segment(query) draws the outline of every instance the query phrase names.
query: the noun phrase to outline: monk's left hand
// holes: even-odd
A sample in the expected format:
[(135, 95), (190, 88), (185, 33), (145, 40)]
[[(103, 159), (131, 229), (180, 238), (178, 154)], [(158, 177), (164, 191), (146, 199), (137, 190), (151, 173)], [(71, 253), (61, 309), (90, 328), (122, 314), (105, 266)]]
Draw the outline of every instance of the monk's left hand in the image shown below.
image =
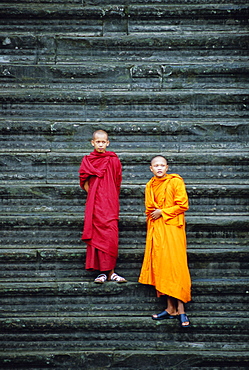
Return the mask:
[(152, 219), (156, 220), (157, 219), (161, 217), (162, 215), (162, 210), (160, 209), (155, 209), (155, 210), (151, 212), (151, 215)]
[(84, 184), (84, 189), (87, 193), (89, 189), (89, 182), (87, 179)]

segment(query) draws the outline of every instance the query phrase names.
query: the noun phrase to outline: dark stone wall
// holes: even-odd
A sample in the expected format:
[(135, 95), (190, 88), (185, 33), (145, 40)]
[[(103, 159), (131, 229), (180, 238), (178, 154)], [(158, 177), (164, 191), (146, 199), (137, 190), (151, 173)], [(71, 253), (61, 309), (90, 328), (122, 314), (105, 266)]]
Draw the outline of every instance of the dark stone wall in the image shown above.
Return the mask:
[[(62, 0), (13, 0), (0, 3), (0, 239), (0, 327), (0, 369), (32, 369), (143, 369), (247, 369), (249, 364), (248, 297), (249, 266), (248, 245), (248, 40), (248, 5), (246, 0), (211, 2), (207, 0), (144, 1)], [(178, 173), (185, 179), (191, 207), (186, 214), (189, 264), (193, 283), (193, 300), (186, 306), (193, 326), (187, 333), (181, 331), (175, 320), (156, 324), (149, 318), (151, 314), (165, 307), (165, 301), (157, 299), (153, 288), (139, 285), (137, 281), (143, 257), (146, 229), (144, 211), (144, 188), (151, 175), (149, 168), (150, 158), (159, 152), (169, 158), (170, 173)], [(82, 157), (93, 149), (90, 144), (92, 132), (100, 128), (107, 130), (111, 141), (110, 149), (117, 152), (123, 165), (120, 223), (120, 250), (117, 271), (128, 279), (128, 284), (120, 286), (110, 283), (100, 287), (92, 283), (95, 274), (84, 271), (85, 247), (81, 240), (85, 196), (78, 183), (78, 170)]]

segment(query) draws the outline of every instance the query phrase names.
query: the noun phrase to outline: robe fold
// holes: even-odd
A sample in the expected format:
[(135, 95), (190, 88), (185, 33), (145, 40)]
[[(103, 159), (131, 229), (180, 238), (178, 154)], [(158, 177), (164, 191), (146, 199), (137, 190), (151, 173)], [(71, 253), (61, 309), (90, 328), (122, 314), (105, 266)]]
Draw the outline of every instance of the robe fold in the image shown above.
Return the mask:
[[(122, 169), (120, 161), (117, 155), (113, 152), (107, 151), (104, 153), (100, 153), (95, 150), (83, 158), (81, 165), (79, 169), (80, 186), (84, 189), (85, 182), (88, 181), (89, 187), (87, 197), (85, 210), (84, 225), (82, 236), (82, 240), (86, 242), (88, 247), (87, 252), (87, 258), (86, 269), (95, 269), (103, 271), (114, 268), (113, 264), (115, 264), (118, 254), (118, 230), (119, 208), (119, 197), (122, 178)], [(101, 268), (102, 259), (106, 267)], [(104, 261), (108, 261), (108, 257), (110, 260), (110, 266)], [(101, 260), (96, 262), (96, 258)]]
[[(184, 212), (188, 210), (188, 198), (183, 180), (178, 174), (168, 174), (163, 178), (158, 178), (154, 177), (147, 183), (145, 193), (145, 201), (147, 220), (147, 229), (146, 244), (144, 258), (139, 279), (139, 283), (153, 285), (159, 294), (164, 294), (179, 299), (185, 303), (191, 300), (191, 283), (187, 260), (185, 224)], [(162, 216), (156, 220), (153, 220), (150, 215), (154, 209), (162, 209)]]

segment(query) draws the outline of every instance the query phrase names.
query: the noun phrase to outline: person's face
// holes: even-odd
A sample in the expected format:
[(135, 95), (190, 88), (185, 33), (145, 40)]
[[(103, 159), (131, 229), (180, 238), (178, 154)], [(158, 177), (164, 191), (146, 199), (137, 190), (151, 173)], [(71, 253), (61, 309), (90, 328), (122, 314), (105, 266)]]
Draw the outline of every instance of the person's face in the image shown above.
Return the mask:
[(154, 175), (158, 178), (162, 178), (166, 176), (166, 173), (168, 169), (168, 167), (167, 163), (165, 159), (161, 157), (157, 157), (153, 159), (151, 164), (150, 169)]
[(109, 142), (108, 138), (106, 134), (95, 134), (95, 136), (91, 143), (95, 150), (100, 153), (104, 153), (106, 150), (107, 146), (109, 146)]

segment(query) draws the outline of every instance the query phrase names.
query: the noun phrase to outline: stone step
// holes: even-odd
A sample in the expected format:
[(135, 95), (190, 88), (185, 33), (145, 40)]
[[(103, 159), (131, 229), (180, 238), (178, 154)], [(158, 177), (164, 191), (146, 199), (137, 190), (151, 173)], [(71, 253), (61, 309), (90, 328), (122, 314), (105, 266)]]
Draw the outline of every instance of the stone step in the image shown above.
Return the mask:
[[(229, 119), (209, 119), (203, 118), (187, 119), (157, 120), (152, 122), (142, 119), (130, 122), (115, 121), (97, 122), (83, 122), (78, 120), (68, 121), (51, 120), (45, 121), (40, 116), (40, 120), (28, 119), (0, 119), (0, 153), (14, 152), (38, 152), (40, 153), (54, 151), (61, 152), (89, 152), (93, 149), (90, 144), (90, 140), (93, 132), (97, 129), (103, 129), (107, 131), (110, 137), (111, 144), (109, 149), (119, 152), (121, 148), (123, 152), (132, 151), (136, 153), (145, 151), (149, 153), (152, 152), (168, 151), (170, 156), (174, 153), (179, 151), (188, 152), (197, 152), (200, 154), (204, 151), (210, 150), (212, 155), (217, 151), (228, 151), (242, 152), (247, 149), (248, 135), (248, 120), (243, 118)], [(206, 161), (210, 157), (206, 157)]]
[[(117, 294), (109, 294), (105, 292), (106, 296), (92, 289), (96, 296), (86, 296), (64, 295), (60, 294), (58, 297), (52, 294), (48, 294), (44, 293), (39, 295), (32, 293), (36, 290), (34, 287), (33, 291), (30, 289), (21, 293), (17, 292), (15, 296), (3, 296), (1, 299), (1, 318), (17, 318), (41, 317), (45, 318), (54, 315), (61, 318), (68, 317), (97, 317), (100, 319), (104, 316), (109, 315), (112, 317), (130, 317), (137, 316), (150, 318), (152, 314), (160, 312), (164, 310), (166, 306), (166, 302), (158, 301), (149, 289), (142, 295), (138, 294), (135, 298), (131, 299)], [(193, 300), (186, 305), (187, 312), (191, 318), (213, 317), (215, 311), (215, 316), (220, 318), (232, 316), (243, 322), (245, 315), (245, 308), (248, 304), (248, 294), (240, 292), (236, 293), (236, 285), (232, 290), (230, 285), (223, 284), (223, 289), (229, 288), (229, 294), (223, 294), (221, 289), (217, 295), (215, 288), (213, 293), (209, 291), (201, 296), (195, 295), (197, 282), (193, 281)], [(127, 287), (128, 291), (136, 294), (140, 287), (136, 290), (131, 290)], [(234, 303), (236, 300), (236, 314), (234, 314)], [(244, 286), (248, 285), (248, 279)]]
[(121, 6), (119, 7), (115, 5), (108, 8), (104, 1), (102, 6), (99, 4), (83, 5), (79, 3), (72, 4), (72, 2), (66, 4), (66, 2), (61, 5), (47, 2), (46, 0), (47, 7), (41, 6), (42, 0), (38, 6), (35, 1), (27, 6), (24, 1), (13, 4), (15, 1), (12, 0), (9, 5), (7, 0), (1, 6), (1, 11), (6, 17), (5, 22), (11, 24), (11, 20), (15, 19), (21, 23), (23, 19), (35, 20), (39, 19), (57, 20), (59, 19), (64, 21), (68, 18), (73, 19), (88, 17), (87, 19), (95, 18), (104, 19), (111, 15), (113, 19), (123, 17), (131, 18), (129, 21), (134, 17), (147, 18), (157, 19), (178, 18), (196, 18), (201, 21), (204, 14), (207, 22), (211, 20), (214, 22), (215, 20), (225, 26), (224, 19), (229, 15), (229, 19), (233, 19), (236, 15), (242, 21), (248, 9), (247, 4), (240, 0), (238, 4), (236, 2), (227, 0), (225, 4), (215, 4), (209, 0), (204, 3), (200, 3), (191, 4), (191, 1), (187, 3), (183, 1), (179, 5), (179, 1), (173, 2), (169, 2), (166, 4), (161, 4), (156, 1), (151, 1), (150, 4), (143, 4), (136, 1), (127, 7)]
[(41, 351), (34, 350), (29, 352), (24, 350), (16, 352), (6, 352), (0, 353), (0, 360), (3, 365), (2, 369), (14, 369), (25, 370), (32, 367), (32, 370), (46, 370), (53, 369), (58, 370), (81, 369), (92, 370), (109, 368), (113, 370), (141, 369), (146, 370), (154, 369), (161, 370), (172, 368), (197, 370), (201, 369), (210, 370), (247, 370), (249, 361), (247, 353), (243, 350), (239, 351), (229, 349), (215, 350), (210, 350), (203, 348), (202, 344), (196, 344), (196, 348), (192, 348), (176, 350), (170, 350), (160, 349), (161, 342), (158, 342), (158, 350), (130, 350), (93, 350), (95, 349), (84, 351), (80, 350), (76, 351), (72, 349), (66, 352), (58, 350), (54, 351), (45, 350)]
[(2, 59), (3, 63), (18, 64), (67, 64), (80, 65), (87, 62), (91, 63), (93, 59), (97, 62), (108, 63), (113, 63), (120, 62), (132, 64), (138, 60), (148, 60), (152, 63), (157, 62), (165, 64), (165, 55), (167, 55), (167, 63), (181, 63), (183, 59), (187, 63), (226, 62), (234, 58), (234, 61), (241, 60), (247, 61), (248, 55), (248, 35), (246, 31), (242, 30), (234, 30), (231, 26), (230, 30), (224, 31), (213, 32), (200, 31), (190, 32), (174, 31), (155, 34), (152, 32), (148, 34), (145, 32), (134, 33), (130, 35), (123, 35), (117, 32), (110, 36), (85, 36), (80, 33), (66, 34), (58, 34), (52, 33), (36, 35), (36, 31), (32, 33), (8, 32), (7, 36), (3, 30), (0, 34), (0, 40)]
[[(117, 0), (94, 0), (94, 2), (91, 0), (85, 0), (83, 5), (81, 0), (34, 0), (31, 4), (45, 4), (49, 6), (56, 4), (59, 6), (61, 4), (69, 6), (79, 5), (83, 6), (87, 7), (98, 6), (104, 6), (111, 5), (117, 6)], [(145, 5), (145, 2), (141, 0), (125, 0), (121, 3), (127, 6), (127, 5), (131, 4), (132, 5)], [(9, 5), (12, 4), (30, 4), (29, 0), (11, 0), (10, 2), (6, 1), (4, 2)], [(185, 0), (169, 0), (166, 4), (180, 4), (184, 5), (186, 4)], [(247, 4), (247, 0), (235, 0), (231, 3), (234, 5), (236, 4), (240, 5), (243, 4)], [(207, 0), (201, 0), (201, 4), (214, 5), (213, 1)], [(151, 0), (148, 4), (161, 5), (160, 0)], [(193, 5), (195, 4), (200, 5), (199, 0), (189, 0), (188, 3)], [(218, 3), (221, 4), (231, 4), (230, 0), (223, 0)]]
[[(228, 184), (235, 184), (240, 185), (248, 183), (248, 153), (244, 152), (224, 151), (225, 150), (210, 152), (211, 151), (195, 152), (170, 152), (169, 148), (170, 144), (163, 144), (156, 152), (143, 149), (143, 152), (137, 153), (127, 153), (123, 152), (121, 147), (117, 153), (121, 161), (123, 168), (123, 183), (134, 184), (145, 184), (151, 177), (151, 173), (149, 169), (150, 162), (152, 157), (161, 153), (169, 158), (169, 173), (179, 173), (184, 179), (187, 184), (193, 183), (196, 184), (219, 184), (221, 187)], [(78, 172), (82, 157), (90, 151), (79, 154), (72, 152), (68, 153), (60, 152), (38, 153), (26, 152), (28, 153), (0, 153), (0, 160), (2, 171), (0, 174), (0, 183), (5, 184), (10, 182), (22, 184), (23, 183), (70, 184), (74, 183), (79, 186)]]
[[(132, 344), (126, 336), (129, 333), (134, 336), (134, 340), (144, 338), (148, 335), (146, 342), (138, 344), (137, 349), (149, 347), (157, 334), (161, 340), (165, 339), (167, 333), (175, 334), (176, 338), (180, 341), (189, 340), (200, 342), (210, 341), (210, 337), (216, 335), (222, 337), (224, 342), (229, 341), (229, 336), (232, 343), (236, 337), (236, 341), (241, 343), (243, 349), (248, 349), (248, 343), (243, 343), (246, 337), (248, 339), (249, 330), (248, 328), (249, 318), (247, 314), (242, 321), (237, 319), (239, 318), (226, 316), (221, 317), (213, 315), (209, 317), (195, 317), (191, 320), (192, 328), (186, 331), (192, 334), (189, 339), (189, 333), (184, 333), (179, 326), (179, 322), (175, 319), (156, 322), (149, 317), (136, 316), (128, 317), (105, 316), (95, 317), (57, 317), (52, 315), (49, 317), (37, 317), (1, 318), (1, 338), (5, 333), (5, 351), (12, 345), (7, 339), (15, 336), (16, 341), (20, 341), (27, 337), (27, 333), (33, 334), (37, 341), (43, 342), (43, 349), (48, 348), (50, 344), (54, 350), (51, 340), (53, 336), (59, 341), (61, 340), (68, 349), (72, 349), (75, 344), (69, 340), (75, 338), (75, 333), (78, 332), (84, 341), (84, 349), (90, 349), (93, 344), (93, 339), (102, 336), (105, 332), (107, 339), (106, 343), (100, 344), (99, 349), (102, 347), (108, 349), (112, 349), (115, 339), (111, 337), (115, 332), (124, 344), (127, 340), (126, 349), (131, 349)], [(122, 349), (122, 344), (116, 343), (116, 349)], [(35, 344), (30, 341), (29, 345), (35, 349)], [(61, 332), (61, 337), (56, 336), (57, 332)], [(210, 343), (210, 349), (216, 344)], [(156, 349), (157, 344), (155, 343), (152, 348)], [(46, 343), (46, 338), (43, 334), (47, 335), (47, 341), (50, 343)], [(20, 343), (20, 350), (23, 345)], [(87, 337), (90, 342), (86, 341)], [(82, 341), (79, 345), (83, 345)], [(172, 350), (174, 345), (172, 342)]]
[[(21, 279), (17, 282), (5, 280), (0, 284), (1, 300), (1, 306), (0, 315), (2, 319), (12, 317), (16, 322), (20, 318), (32, 319), (33, 323), (37, 317), (45, 320), (53, 316), (63, 318), (75, 317), (79, 319), (96, 317), (100, 318), (108, 316), (115, 318), (122, 317), (128, 318), (133, 316), (150, 317), (153, 313), (162, 311), (166, 305), (165, 298), (156, 298), (155, 288), (130, 281), (124, 284), (119, 284), (111, 282), (107, 282), (102, 285), (94, 284), (93, 279), (89, 282), (82, 279), (50, 281), (41, 282), (34, 279), (30, 282)], [(212, 319), (213, 315), (222, 319), (233, 318), (243, 325), (243, 319), (249, 315), (245, 310), (248, 300), (248, 288), (249, 276), (242, 278), (226, 278), (192, 279), (192, 301), (186, 304), (187, 311), (191, 317), (199, 319), (201, 318)], [(236, 301), (236, 315), (230, 312), (235, 312), (233, 307)]]
[[(249, 91), (248, 89), (229, 89), (229, 95), (226, 88), (216, 89), (189, 89), (179, 88), (172, 91), (166, 90), (155, 91), (137, 90), (131, 91), (129, 90), (125, 91), (113, 89), (109, 89), (105, 92), (92, 90), (86, 91), (72, 89), (66, 91), (67, 85), (64, 90), (45, 87), (43, 89), (30, 86), (26, 86), (12, 89), (11, 85), (1, 93), (0, 99), (2, 104), (12, 104), (13, 108), (24, 105), (23, 106), (31, 107), (32, 103), (37, 111), (43, 105), (54, 105), (58, 104), (58, 107), (69, 104), (84, 109), (82, 119), (85, 122), (86, 108), (90, 111), (91, 107), (95, 109), (102, 108), (103, 112), (111, 108), (117, 111), (122, 105), (124, 110), (127, 104), (131, 110), (130, 104), (134, 106), (134, 111), (140, 104), (144, 108), (150, 106), (151, 108), (156, 107), (172, 108), (177, 104), (182, 104), (182, 110), (187, 111), (193, 106), (198, 105), (200, 110), (198, 117), (200, 116), (202, 106), (204, 106), (208, 114), (208, 107), (210, 111), (219, 105), (220, 111), (227, 109), (226, 116), (229, 120), (229, 109), (232, 113), (232, 105), (238, 106), (238, 110), (237, 114), (242, 113), (238, 117), (243, 118), (243, 107), (239, 106), (242, 102), (247, 102)], [(114, 115), (109, 121), (119, 121), (120, 117)], [(101, 118), (93, 115), (90, 120), (95, 122)], [(206, 121), (209, 117), (217, 118), (209, 112), (209, 116), (205, 116)], [(58, 116), (57, 120), (66, 118)], [(192, 119), (194, 115), (189, 115), (188, 118)], [(3, 110), (3, 111), (7, 117), (7, 110)], [(147, 114), (144, 118), (148, 120), (149, 116)], [(167, 111), (167, 116), (166, 121), (170, 117)], [(46, 115), (40, 117), (44, 120)], [(224, 120), (224, 116), (218, 116)], [(32, 119), (37, 119), (35, 115)], [(138, 118), (133, 116), (133, 120)], [(176, 114), (173, 119), (177, 118)], [(102, 120), (106, 117), (102, 116)], [(164, 115), (161, 119), (165, 119)], [(126, 121), (126, 117), (122, 118)], [(184, 120), (184, 117), (179, 117)], [(28, 119), (28, 113), (26, 119)]]
[(95, 4), (81, 4), (77, 3), (63, 4), (56, 4), (46, 3), (46, 7), (33, 3), (26, 5), (25, 3), (3, 4), (1, 11), (3, 15), (3, 19), (0, 30), (4, 32), (18, 32), (24, 33), (37, 32), (45, 34), (52, 32), (59, 34), (72, 33), (87, 36), (98, 36), (118, 34), (124, 35), (128, 34), (151, 33), (170, 33), (182, 35), (185, 32), (196, 33), (204, 30), (207, 32), (231, 31), (231, 29), (240, 31), (246, 28), (245, 18), (248, 13), (248, 6), (242, 2), (236, 4), (230, 1), (226, 1), (226, 4), (214, 4), (210, 2), (206, 2), (201, 4), (179, 1), (175, 3), (163, 4), (151, 1), (150, 4), (143, 4), (138, 2), (130, 3), (120, 6), (102, 3)]
[[(64, 184), (59, 185), (55, 184), (27, 184), (14, 185), (7, 183), (6, 185), (0, 184), (0, 195), (2, 199), (1, 210), (0, 215), (20, 214), (51, 212), (57, 212), (62, 214), (69, 213), (78, 214), (82, 215), (86, 198), (86, 194), (78, 185)], [(205, 213), (212, 214), (224, 212), (228, 213), (230, 212), (234, 214), (247, 212), (249, 209), (249, 202), (248, 204), (249, 192), (248, 185), (230, 184), (226, 185), (208, 184), (190, 184), (185, 185), (189, 196), (190, 209), (187, 214)], [(129, 213), (136, 213), (143, 216), (145, 210), (144, 201), (144, 191), (145, 185), (137, 185), (125, 184), (121, 186), (120, 203), (120, 209), (122, 214)]]
[[(82, 248), (52, 248), (45, 247), (43, 248), (35, 247), (27, 249), (25, 247), (17, 248), (0, 249), (0, 278), (7, 282), (17, 282), (21, 279), (26, 282), (33, 281), (48, 281), (67, 280), (72, 281), (77, 280), (92, 281), (97, 273), (84, 270), (85, 256), (85, 244), (82, 243)], [(229, 279), (247, 278), (249, 269), (249, 255), (247, 246), (229, 246), (212, 249), (208, 247), (200, 249), (196, 246), (188, 246), (188, 260), (192, 278), (195, 279), (222, 278)], [(130, 281), (137, 281), (143, 260), (144, 248), (128, 249), (120, 247), (117, 265), (118, 272), (126, 277)]]
[[(130, 301), (136, 301), (138, 297), (142, 297), (147, 296), (154, 299), (156, 295), (154, 287), (149, 286), (135, 282), (129, 282), (121, 284), (113, 282), (107, 282), (103, 284), (97, 284), (92, 281), (81, 281), (84, 280), (80, 278), (77, 280), (62, 279), (55, 281), (49, 281), (43, 282), (39, 281), (9, 282), (7, 281), (0, 285), (0, 289), (2, 297), (27, 295), (36, 296), (54, 296), (58, 298), (58, 296), (78, 296), (81, 300), (83, 296), (90, 299), (91, 296), (120, 296), (121, 302), (125, 297)], [(204, 296), (204, 299), (208, 299), (208, 294), (215, 296), (225, 295), (243, 295), (244, 299), (248, 299), (248, 276), (243, 278), (235, 278), (231, 279), (227, 278), (210, 278), (194, 279), (192, 284), (193, 296), (195, 296), (198, 303), (198, 296)], [(96, 277), (96, 272), (91, 274)], [(208, 313), (209, 315), (213, 313)]]
[[(20, 215), (16, 214), (0, 216), (0, 224), (2, 228), (0, 232), (2, 243), (6, 245), (15, 245), (19, 244), (28, 245), (32, 244), (49, 245), (75, 245), (80, 243), (81, 234), (83, 225), (83, 216), (75, 215), (59, 215), (51, 212), (47, 213), (34, 213), (26, 215)], [(206, 244), (213, 238), (216, 240), (212, 243), (217, 243), (220, 239), (224, 238), (224, 243), (229, 239), (232, 244), (244, 244), (247, 242), (248, 222), (248, 213), (238, 215), (229, 213), (224, 215), (223, 213), (212, 215), (189, 215), (186, 217), (187, 223), (187, 233), (189, 242), (202, 243)], [(146, 230), (145, 217), (132, 214), (121, 215), (119, 224), (120, 236), (120, 245), (129, 245), (129, 248), (137, 248), (138, 245), (144, 244)]]
[[(23, 89), (21, 96), (16, 89), (0, 96), (0, 100), (2, 108), (2, 115), (7, 119), (14, 119), (26, 117), (37, 121), (41, 117), (47, 120), (61, 120), (66, 118), (69, 120), (75, 120), (75, 117), (81, 117), (83, 122), (90, 121), (101, 121), (112, 120), (116, 122), (117, 120), (128, 121), (138, 121), (142, 117), (147, 120), (156, 121), (160, 121), (172, 119), (181, 119), (187, 116), (192, 119), (199, 119), (203, 118), (216, 119), (234, 119), (247, 118), (246, 103), (248, 99), (248, 91), (240, 89), (227, 92), (227, 89), (221, 90), (205, 90), (199, 91), (190, 89), (184, 91), (176, 90), (168, 92), (151, 92), (146, 93), (126, 92), (122, 92), (120, 95), (116, 92), (96, 93), (90, 97), (90, 93), (82, 91), (68, 91), (68, 93), (65, 88), (56, 92), (47, 90), (43, 92), (40, 90), (34, 91), (29, 91)], [(172, 144), (168, 143), (168, 147), (172, 148)]]
[[(85, 369), (89, 370), (166, 369), (244, 370), (249, 368), (248, 289), (248, 121), (248, 5), (246, 0), (221, 0), (218, 5), (208, 0), (130, 1), (82, 0), (14, 0), (0, 3), (0, 41), (1, 57), (0, 78), (2, 119), (0, 123), (1, 206), (0, 291), (0, 368), (14, 370)], [(143, 257), (146, 229), (143, 200), (145, 184), (150, 177), (149, 164), (151, 157), (159, 152), (170, 158), (170, 172), (179, 173), (185, 180), (190, 199), (190, 211), (186, 213), (189, 263), (193, 285), (193, 299), (186, 306), (192, 325), (188, 331), (180, 329), (177, 320), (154, 322), (150, 315), (165, 308), (165, 298), (156, 299), (155, 288), (137, 283)], [(85, 196), (78, 183), (78, 170), (82, 157), (92, 150), (89, 140), (94, 130), (101, 128), (109, 132), (111, 140), (110, 150), (116, 151), (122, 162), (124, 179), (121, 192), (120, 249), (117, 272), (129, 279), (127, 284), (106, 283), (100, 286), (93, 283), (96, 273), (84, 271), (85, 245), (80, 240), (83, 223)]]
[(227, 350), (248, 353), (248, 330), (249, 318), (245, 316), (243, 320), (228, 317), (192, 318), (191, 323), (192, 327), (186, 330), (181, 329), (177, 320), (167, 320), (163, 322), (156, 323), (149, 317), (115, 317), (107, 316), (102, 318), (96, 317), (77, 318), (73, 317), (27, 318), (18, 318), (0, 319), (1, 327), (0, 337), (4, 338), (2, 345), (4, 351), (36, 351), (38, 347), (41, 352), (61, 350), (67, 351), (108, 350), (144, 350), (169, 350), (174, 351), (196, 349), (211, 351), (216, 350)]
[(130, 63), (103, 63), (99, 62), (95, 64), (86, 63), (79, 66), (71, 65), (54, 65), (53, 67), (48, 65), (26, 65), (14, 64), (2, 65), (2, 73), (0, 77), (0, 83), (2, 87), (17, 88), (21, 85), (28, 88), (32, 84), (41, 89), (48, 88), (53, 80), (54, 89), (65, 88), (71, 90), (75, 89), (80, 90), (118, 89), (150, 89), (165, 90), (170, 88), (185, 89), (216, 88), (214, 89), (229, 88), (241, 88), (241, 85), (248, 89), (248, 64), (243, 61), (234, 62), (228, 60), (228, 62), (218, 63), (194, 63), (188, 64), (183, 61), (180, 63), (173, 63), (166, 66), (161, 63), (139, 62), (135, 62), (131, 67)]

